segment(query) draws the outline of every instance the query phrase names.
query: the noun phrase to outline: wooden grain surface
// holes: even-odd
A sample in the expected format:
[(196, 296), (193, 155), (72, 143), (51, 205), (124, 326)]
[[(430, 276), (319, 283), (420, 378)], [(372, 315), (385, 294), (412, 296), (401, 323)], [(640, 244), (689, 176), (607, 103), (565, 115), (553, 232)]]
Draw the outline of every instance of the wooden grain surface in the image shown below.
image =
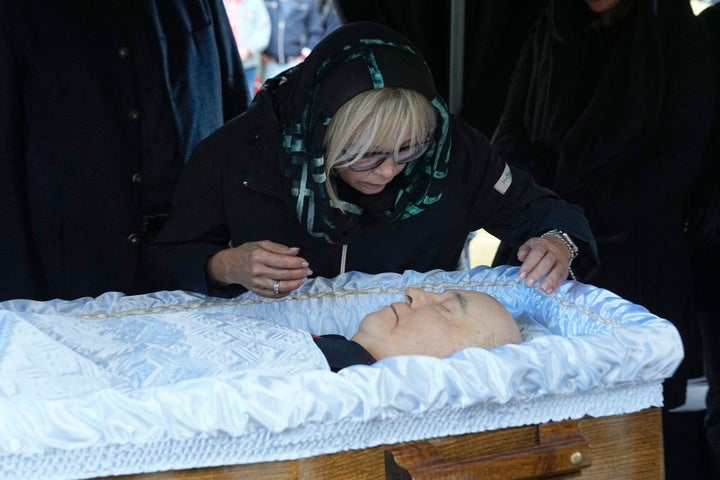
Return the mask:
[[(661, 416), (659, 408), (651, 408), (636, 413), (598, 418), (585, 418), (578, 421), (579, 431), (590, 446), (593, 464), (582, 469), (580, 473), (574, 473), (551, 477), (555, 479), (605, 480), (664, 480), (664, 473)], [(293, 480), (385, 480), (385, 453), (390, 447), (422, 445), (419, 441), (390, 446), (380, 446), (297, 460), (174, 471), (112, 477), (116, 480), (232, 480), (244, 479)], [(527, 448), (538, 443), (540, 434), (537, 425), (431, 439), (427, 440), (433, 450), (446, 461), (462, 461), (481, 455), (503, 455)]]
[(542, 477), (556, 477), (577, 472), (592, 465), (592, 453), (589, 443), (580, 430), (579, 422), (574, 420), (547, 423), (538, 427), (535, 441), (523, 446), (514, 446), (502, 452), (471, 455), (459, 460), (445, 459), (429, 441), (414, 442), (408, 445), (392, 446), (385, 453), (386, 480), (530, 480)]

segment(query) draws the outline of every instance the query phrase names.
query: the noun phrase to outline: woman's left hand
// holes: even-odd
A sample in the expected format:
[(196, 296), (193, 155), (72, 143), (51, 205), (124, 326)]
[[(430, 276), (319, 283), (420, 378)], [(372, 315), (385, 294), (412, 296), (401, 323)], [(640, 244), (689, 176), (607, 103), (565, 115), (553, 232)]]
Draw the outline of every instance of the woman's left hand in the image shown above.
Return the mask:
[(553, 236), (529, 238), (519, 249), (517, 256), (521, 264), (519, 275), (528, 286), (532, 286), (542, 278), (539, 288), (546, 293), (552, 293), (568, 278), (571, 252), (561, 239)]

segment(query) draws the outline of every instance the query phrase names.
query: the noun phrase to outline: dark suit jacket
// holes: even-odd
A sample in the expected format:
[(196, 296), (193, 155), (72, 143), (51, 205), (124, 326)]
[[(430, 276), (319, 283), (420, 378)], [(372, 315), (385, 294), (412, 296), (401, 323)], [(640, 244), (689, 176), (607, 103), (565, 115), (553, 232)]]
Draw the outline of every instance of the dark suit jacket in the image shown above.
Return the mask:
[(172, 189), (193, 146), (229, 119), (245, 110), (248, 98), (242, 66), (221, 0), (105, 0), (0, 0), (0, 221), (0, 299), (21, 298), (43, 299), (94, 296), (109, 290), (133, 292), (139, 256), (153, 225), (143, 229), (143, 214), (166, 215)]

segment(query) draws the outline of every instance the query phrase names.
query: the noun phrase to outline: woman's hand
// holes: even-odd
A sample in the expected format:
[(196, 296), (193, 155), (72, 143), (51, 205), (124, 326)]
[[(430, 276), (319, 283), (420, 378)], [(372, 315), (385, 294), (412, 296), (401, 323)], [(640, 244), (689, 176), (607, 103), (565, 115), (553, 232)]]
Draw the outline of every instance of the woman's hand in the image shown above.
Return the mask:
[(539, 288), (546, 293), (552, 293), (568, 278), (571, 256), (571, 252), (562, 240), (555, 236), (529, 238), (519, 249), (517, 256), (521, 264), (519, 275), (528, 286), (532, 286), (544, 276)]
[(223, 285), (234, 284), (239, 284), (261, 296), (275, 298), (284, 297), (297, 288), (313, 273), (305, 259), (297, 256), (300, 248), (290, 247), (267, 240), (256, 242), (248, 242), (241, 245), (223, 250), (210, 257), (207, 266), (207, 273), (211, 280)]

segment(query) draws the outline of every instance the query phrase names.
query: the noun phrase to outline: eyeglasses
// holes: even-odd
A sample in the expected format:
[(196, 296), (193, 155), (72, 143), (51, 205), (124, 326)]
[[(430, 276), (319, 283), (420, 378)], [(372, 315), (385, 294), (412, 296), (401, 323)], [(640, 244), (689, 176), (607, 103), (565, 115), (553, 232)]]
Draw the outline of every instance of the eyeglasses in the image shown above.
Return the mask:
[(348, 166), (349, 169), (356, 172), (368, 171), (376, 168), (382, 164), (387, 158), (392, 158), (395, 163), (399, 165), (403, 165), (411, 162), (419, 158), (424, 155), (432, 143), (432, 140), (426, 140), (426, 141), (413, 145), (401, 147), (395, 156), (394, 152), (368, 152), (352, 164)]

